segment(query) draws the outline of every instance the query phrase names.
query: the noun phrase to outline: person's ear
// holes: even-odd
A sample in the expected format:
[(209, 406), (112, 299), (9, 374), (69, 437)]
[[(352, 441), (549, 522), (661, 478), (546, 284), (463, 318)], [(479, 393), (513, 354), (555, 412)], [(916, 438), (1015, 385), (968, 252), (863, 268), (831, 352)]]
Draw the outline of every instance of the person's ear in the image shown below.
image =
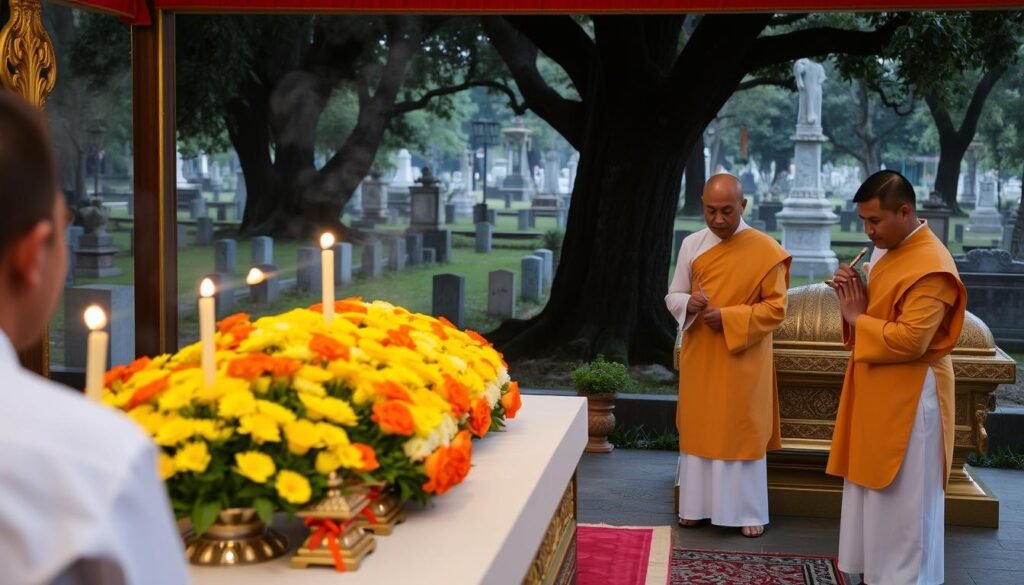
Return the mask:
[(741, 198), (741, 203), (740, 205), (742, 210), (745, 210), (747, 205), (747, 198), (743, 197), (745, 198)]
[(47, 250), (53, 245), (54, 225), (49, 219), (37, 223), (15, 241), (12, 247), (12, 266), (18, 287), (31, 291), (41, 286), (43, 272), (49, 269), (46, 265)]

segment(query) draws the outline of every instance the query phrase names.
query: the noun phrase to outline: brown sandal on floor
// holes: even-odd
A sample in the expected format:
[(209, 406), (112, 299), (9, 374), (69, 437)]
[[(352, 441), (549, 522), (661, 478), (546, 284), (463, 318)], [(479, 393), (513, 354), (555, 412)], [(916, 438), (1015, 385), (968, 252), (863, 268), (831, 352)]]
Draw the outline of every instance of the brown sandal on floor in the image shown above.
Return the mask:
[(704, 526), (708, 521), (707, 519), (695, 520), (685, 520), (681, 518), (677, 522), (680, 527), (689, 529), (698, 528)]
[[(740, 528), (741, 535), (747, 538), (757, 538), (761, 537), (765, 533), (766, 527), (764, 526), (745, 526)], [(747, 534), (746, 529), (756, 529), (758, 528), (761, 530), (755, 534)]]

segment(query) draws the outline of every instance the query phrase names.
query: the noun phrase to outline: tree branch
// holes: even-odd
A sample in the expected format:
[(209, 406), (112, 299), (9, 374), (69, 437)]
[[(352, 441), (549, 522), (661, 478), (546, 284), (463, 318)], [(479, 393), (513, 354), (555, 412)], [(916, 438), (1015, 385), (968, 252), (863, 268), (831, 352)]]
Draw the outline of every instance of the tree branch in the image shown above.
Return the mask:
[(780, 14), (776, 15), (770, 20), (768, 25), (769, 27), (782, 26), (793, 24), (808, 17), (809, 13), (801, 13), (797, 14)]
[(775, 86), (792, 91), (797, 91), (794, 79), (790, 78), (755, 77), (742, 82), (737, 86), (736, 91), (741, 91), (761, 86)]
[(800, 30), (789, 33), (759, 38), (752, 46), (745, 64), (748, 71), (753, 71), (769, 65), (788, 62), (798, 58), (830, 55), (837, 53), (856, 55), (871, 55), (879, 52), (891, 38), (895, 31), (907, 23), (910, 15), (899, 13), (874, 31), (857, 31), (832, 27), (823, 27)]
[(958, 131), (962, 139), (975, 136), (977, 125), (984, 107), (985, 102), (989, 94), (995, 85), (1002, 76), (1005, 70), (1001, 68), (999, 69), (986, 72), (976, 87), (973, 93), (960, 128)]
[(853, 149), (838, 141), (832, 131), (823, 128), (823, 133), (832, 143), (836, 149), (854, 158), (866, 166), (867, 160), (863, 154)]
[(578, 150), (582, 150), (583, 142), (582, 103), (564, 98), (547, 83), (537, 69), (536, 60), (538, 48), (532, 42), (518, 32), (502, 17), (483, 17), (483, 22), (485, 29), (493, 44), (507, 65), (524, 99), (525, 105), (546, 121), (560, 134)]
[(947, 110), (939, 104), (937, 97), (934, 95), (929, 95), (925, 97), (925, 101), (930, 111), (939, 134), (940, 142), (947, 136), (955, 135), (957, 131)]
[(531, 40), (538, 49), (562, 67), (573, 83), (580, 96), (584, 95), (590, 82), (590, 72), (597, 52), (593, 42), (583, 29), (569, 16), (509, 16), (505, 19), (523, 35)]
[(515, 114), (520, 115), (524, 114), (528, 108), (525, 103), (520, 103), (512, 88), (503, 83), (489, 80), (471, 80), (460, 84), (430, 90), (418, 99), (396, 103), (389, 111), (390, 116), (400, 115), (426, 107), (431, 100), (435, 98), (460, 92), (473, 87), (489, 87), (507, 95), (509, 102), (509, 106)]

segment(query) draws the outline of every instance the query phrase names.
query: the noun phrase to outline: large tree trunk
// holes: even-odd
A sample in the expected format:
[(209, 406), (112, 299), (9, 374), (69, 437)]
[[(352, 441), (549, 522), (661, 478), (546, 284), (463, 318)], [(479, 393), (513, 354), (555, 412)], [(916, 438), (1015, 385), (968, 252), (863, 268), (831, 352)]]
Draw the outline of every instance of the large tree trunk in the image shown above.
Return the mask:
[(691, 151), (686, 163), (685, 172), (686, 179), (684, 196), (683, 215), (693, 216), (701, 214), (702, 206), (701, 201), (704, 183), (707, 181), (705, 163), (703, 134), (701, 134)]
[(600, 353), (613, 360), (632, 363), (670, 363), (675, 333), (673, 320), (664, 303), (673, 227), (681, 177), (689, 152), (704, 126), (695, 124), (684, 137), (668, 130), (654, 135), (649, 129), (657, 127), (641, 107), (629, 112), (603, 112), (597, 116), (606, 122), (593, 127), (594, 132), (582, 151), (559, 265), (549, 300), (543, 312), (534, 321), (510, 322), (489, 335), (509, 357), (560, 350), (567, 357), (589, 359)]
[(273, 191), (274, 172), (270, 154), (271, 136), (269, 121), (269, 92), (264, 82), (248, 79), (239, 90), (239, 95), (225, 103), (225, 123), (230, 140), (238, 156), (246, 191), (246, 202), (239, 232), (256, 235), (267, 224), (277, 206)]
[(978, 121), (983, 111), (985, 101), (996, 83), (1003, 74), (1003, 70), (987, 71), (976, 86), (959, 127), (955, 126), (948, 111), (935, 96), (927, 96), (925, 100), (934, 119), (940, 142), (940, 156), (936, 173), (935, 190), (939, 193), (950, 208), (960, 213), (960, 208), (957, 201), (957, 190), (961, 163), (968, 147), (976, 133)]

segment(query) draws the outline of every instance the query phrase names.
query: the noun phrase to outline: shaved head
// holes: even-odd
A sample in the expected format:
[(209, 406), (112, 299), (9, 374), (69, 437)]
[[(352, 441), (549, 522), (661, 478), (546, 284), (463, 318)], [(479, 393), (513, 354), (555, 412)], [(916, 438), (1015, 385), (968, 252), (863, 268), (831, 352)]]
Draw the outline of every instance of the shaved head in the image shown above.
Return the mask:
[(711, 231), (720, 238), (724, 240), (731, 236), (739, 226), (746, 204), (739, 179), (732, 175), (723, 173), (712, 176), (705, 184), (702, 198), (705, 221)]

